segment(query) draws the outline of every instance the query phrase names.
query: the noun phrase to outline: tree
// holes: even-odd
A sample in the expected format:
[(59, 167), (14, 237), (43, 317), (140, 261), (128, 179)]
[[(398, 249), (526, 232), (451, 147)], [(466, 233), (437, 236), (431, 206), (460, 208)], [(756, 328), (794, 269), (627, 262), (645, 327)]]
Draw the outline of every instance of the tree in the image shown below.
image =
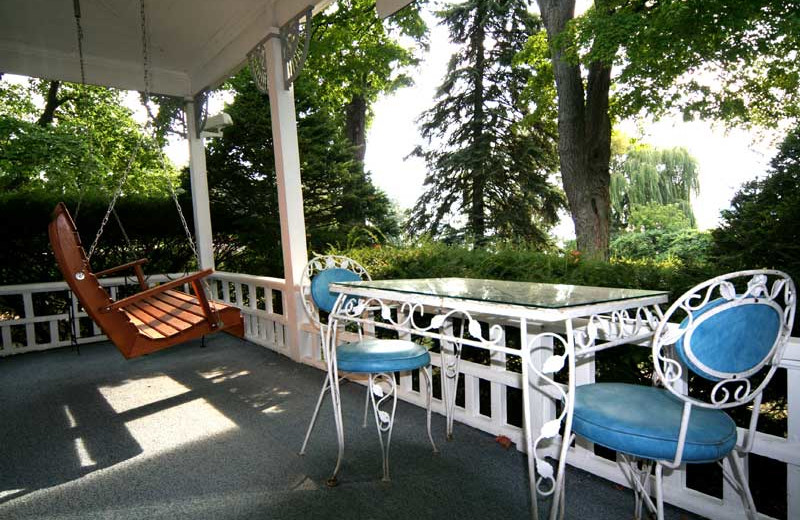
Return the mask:
[[(644, 211), (678, 212), (682, 215), (674, 215), (673, 222), (686, 221), (686, 227), (693, 227), (697, 224), (691, 207), (691, 196), (699, 193), (699, 181), (696, 161), (685, 148), (680, 147), (665, 149), (639, 144), (630, 144), (623, 154), (612, 156), (610, 179), (610, 200), (614, 227), (623, 229), (630, 224), (636, 229), (636, 223), (632, 221), (637, 206), (639, 212)], [(661, 211), (651, 205), (666, 207)]]
[(544, 243), (547, 239), (546, 231), (557, 221), (557, 211), (563, 204), (563, 196), (549, 179), (555, 169), (554, 129), (549, 120), (532, 120), (524, 118), (531, 108), (524, 89), (532, 75), (531, 66), (514, 66), (514, 58), (522, 49), (527, 37), (539, 30), (539, 21), (527, 11), (526, 2), (518, 0), (468, 0), (463, 3), (450, 6), (437, 13), (449, 28), (451, 41), (462, 47), (451, 57), (445, 78), (437, 93), (435, 105), (420, 117), (421, 132), (427, 143), (416, 148), (412, 154), (425, 159), (429, 170), (425, 183), (425, 191), (417, 202), (410, 219), (410, 228), (416, 232), (426, 232), (433, 236), (452, 235), (456, 226), (453, 221), (463, 215), (466, 220), (465, 230), (479, 246), (489, 237)]
[[(800, 87), (800, 64), (796, 59), (800, 29), (800, 19), (793, 15), (800, 7), (797, 1), (758, 0), (746, 2), (733, 0), (597, 0), (585, 16), (575, 20), (575, 0), (537, 0), (548, 36), (558, 98), (559, 155), (562, 179), (576, 230), (578, 248), (591, 257), (606, 258), (610, 223), (609, 169), (612, 116), (634, 115), (644, 111), (656, 116), (672, 111), (680, 112), (687, 118), (698, 116), (734, 123), (774, 124), (785, 117), (798, 118)], [(612, 65), (618, 73), (614, 79), (619, 88), (612, 107), (608, 101), (612, 79)], [(586, 77), (582, 76), (581, 62), (585, 65)]]
[[(235, 123), (224, 130), (223, 137), (209, 142), (207, 160), (212, 218), (215, 223), (215, 248), (225, 248), (230, 254), (221, 260), (234, 264), (229, 268), (255, 273), (275, 275), (281, 272), (280, 229), (274, 156), (268, 97), (257, 90), (248, 71), (244, 70), (226, 84), (234, 93), (234, 100), (225, 109)], [(295, 85), (295, 92), (306, 226), (311, 250), (320, 250), (330, 245), (345, 246), (352, 228), (372, 228), (374, 237), (389, 237), (399, 235), (399, 225), (387, 196), (375, 187), (356, 160), (342, 128), (326, 109), (315, 104), (314, 89), (306, 87), (313, 79), (301, 75)]]
[[(327, 107), (332, 118), (341, 121), (347, 138), (353, 146), (355, 160), (363, 164), (366, 147), (366, 131), (370, 116), (370, 108), (380, 94), (388, 94), (413, 82), (408, 69), (420, 63), (416, 53), (427, 46), (427, 27), (419, 15), (417, 7), (403, 9), (384, 22), (377, 16), (374, 0), (338, 0), (335, 6), (314, 17), (312, 37), (306, 66), (302, 73), (309, 80), (305, 84), (306, 88), (313, 88), (317, 108)], [(413, 44), (409, 48), (398, 43), (398, 36)]]
[(721, 212), (722, 222), (719, 228), (713, 231), (717, 261), (722, 265), (732, 269), (766, 267), (786, 270), (797, 281), (800, 277), (800, 126), (787, 135), (770, 164), (770, 170), (765, 178), (745, 183), (732, 199), (730, 209)]
[(678, 204), (664, 204), (651, 202), (644, 204), (632, 204), (629, 221), (630, 227), (636, 230), (658, 230), (671, 232), (686, 229), (690, 229), (694, 227), (689, 219), (686, 215), (682, 206)]
[[(165, 196), (168, 190), (165, 175), (177, 178), (177, 172), (167, 162), (167, 172), (162, 168), (158, 144), (139, 127), (122, 101), (122, 92), (106, 88), (42, 80), (31, 79), (25, 84), (0, 82), (0, 152), (0, 189), (5, 191), (42, 190), (59, 193), (109, 194), (117, 189), (119, 179), (133, 157), (124, 194)], [(39, 97), (45, 102), (40, 108), (33, 101)]]

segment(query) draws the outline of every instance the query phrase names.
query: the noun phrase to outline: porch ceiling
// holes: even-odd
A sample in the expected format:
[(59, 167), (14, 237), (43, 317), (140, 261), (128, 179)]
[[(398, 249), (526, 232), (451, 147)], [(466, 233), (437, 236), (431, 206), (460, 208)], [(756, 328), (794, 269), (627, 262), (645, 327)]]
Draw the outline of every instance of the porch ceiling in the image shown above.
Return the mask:
[[(151, 0), (146, 3), (151, 67), (151, 89), (154, 93), (190, 97), (205, 88), (217, 86), (245, 62), (247, 53), (267, 35), (310, 5), (319, 13), (332, 0)], [(73, 0), (3, 0), (0, 4), (0, 72), (75, 82), (81, 81)], [(86, 79), (87, 83), (139, 91), (144, 90), (139, 4), (139, 0), (80, 0)]]

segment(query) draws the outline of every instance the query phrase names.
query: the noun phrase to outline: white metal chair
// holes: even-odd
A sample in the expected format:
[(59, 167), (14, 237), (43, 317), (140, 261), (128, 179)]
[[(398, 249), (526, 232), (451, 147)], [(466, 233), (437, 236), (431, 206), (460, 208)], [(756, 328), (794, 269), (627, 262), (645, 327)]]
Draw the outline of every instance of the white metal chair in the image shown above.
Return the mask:
[[(726, 477), (741, 495), (747, 517), (755, 520), (757, 514), (741, 459), (752, 449), (763, 391), (778, 366), (793, 325), (796, 302), (795, 284), (784, 272), (767, 270), (734, 272), (709, 280), (686, 292), (669, 308), (657, 326), (651, 345), (657, 382), (663, 388), (615, 383), (597, 383), (577, 387), (575, 395), (573, 431), (591, 441), (619, 452), (620, 464), (636, 494), (636, 519), (641, 517), (642, 503), (663, 520), (662, 472), (664, 468), (673, 469), (684, 463), (719, 462)], [(741, 443), (737, 443), (737, 426), (724, 409), (750, 404), (753, 408), (748, 427)], [(707, 396), (687, 391), (688, 370), (712, 383)], [(655, 504), (649, 496), (650, 476), (653, 463), (655, 467)], [(670, 323), (670, 319), (682, 319), (680, 324)]]
[[(366, 280), (371, 279), (366, 269), (357, 262), (347, 257), (335, 255), (315, 256), (305, 267), (301, 283), (302, 301), (309, 318), (319, 328), (328, 369), (338, 373), (326, 375), (299, 455), (304, 455), (325, 395), (327, 391), (338, 392), (338, 386), (331, 383), (343, 377), (339, 373), (368, 374), (368, 381), (363, 426), (366, 426), (368, 410), (371, 401), (382, 450), (383, 462), (383, 481), (389, 481), (389, 448), (397, 400), (397, 388), (394, 373), (418, 369), (425, 377), (425, 386), (427, 394), (427, 431), (434, 453), (438, 451), (432, 437), (431, 428), (432, 379), (430, 355), (424, 347), (408, 340), (364, 338), (361, 330), (357, 331), (360, 340), (335, 346), (337, 362), (334, 368), (330, 362), (330, 350), (333, 346), (328, 344), (331, 337), (328, 320), (321, 319), (320, 311), (328, 313), (332, 311), (339, 294), (329, 291), (330, 283)], [(328, 481), (329, 486), (337, 485), (337, 475), (341, 465), (343, 453), (342, 431), (340, 432), (339, 455), (333, 475)], [(390, 413), (382, 411), (378, 407), (392, 397)], [(338, 401), (338, 396), (331, 396)]]

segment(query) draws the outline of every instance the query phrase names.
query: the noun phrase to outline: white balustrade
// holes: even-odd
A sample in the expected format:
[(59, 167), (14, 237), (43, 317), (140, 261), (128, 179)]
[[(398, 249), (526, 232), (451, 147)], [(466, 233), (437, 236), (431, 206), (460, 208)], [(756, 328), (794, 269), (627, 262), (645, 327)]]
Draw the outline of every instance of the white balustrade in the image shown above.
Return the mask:
[[(0, 286), (0, 357), (70, 345), (69, 293), (64, 282)], [(209, 282), (212, 299), (236, 306), (242, 310), (245, 322), (245, 336), (247, 340), (288, 356), (286, 306), (286, 284), (282, 279), (216, 271)], [(507, 354), (493, 354), (488, 365), (462, 360), (460, 364), (465, 398), (456, 405), (455, 420), (494, 435), (508, 437), (520, 449), (524, 447), (521, 427), (508, 423), (509, 393), (520, 392), (516, 405), (521, 407), (521, 374), (507, 368)], [(758, 433), (752, 453), (786, 464), (787, 518), (800, 518), (800, 337), (790, 339), (781, 366), (786, 369), (788, 429), (787, 438)], [(741, 517), (741, 504), (737, 495), (723, 491), (723, 499), (710, 496), (686, 486), (685, 470), (681, 469), (665, 479), (665, 501), (709, 518)], [(589, 443), (577, 442), (570, 455), (569, 462), (576, 467), (623, 485), (627, 484), (616, 462), (596, 455)], [(318, 331), (309, 323), (302, 327), (299, 347), (300, 361), (324, 370)], [(92, 324), (77, 302), (73, 301), (78, 344), (106, 340), (96, 325)], [(400, 397), (408, 402), (424, 407), (424, 398), (420, 390), (421, 380), (413, 386), (411, 376), (403, 376), (399, 385)], [(590, 359), (580, 362), (576, 376), (579, 385), (594, 381), (595, 361)], [(555, 412), (555, 407), (535, 399), (532, 416), (544, 421)], [(136, 282), (129, 278), (109, 278), (101, 281), (115, 298), (121, 287)], [(148, 281), (156, 284), (182, 275), (152, 275)], [(432, 361), (435, 373), (441, 370), (440, 354), (432, 354)], [(445, 414), (440, 392), (440, 399), (434, 398), (434, 411)], [(481, 386), (490, 390), (490, 395), (481, 408)]]
[[(286, 307), (285, 290), (286, 285), (283, 279), (217, 271), (213, 274), (210, 284), (212, 299), (238, 307), (244, 316), (245, 336), (247, 340), (288, 356), (287, 329), (287, 320), (283, 311)], [(278, 301), (278, 310), (276, 311), (276, 303)]]

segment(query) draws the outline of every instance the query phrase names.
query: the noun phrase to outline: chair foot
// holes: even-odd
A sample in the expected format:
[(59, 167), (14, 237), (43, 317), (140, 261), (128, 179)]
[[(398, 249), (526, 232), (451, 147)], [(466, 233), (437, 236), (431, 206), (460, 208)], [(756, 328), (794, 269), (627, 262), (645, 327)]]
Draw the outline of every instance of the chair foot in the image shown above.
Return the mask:
[(336, 476), (333, 476), (326, 480), (326, 486), (329, 487), (337, 487), (339, 483), (339, 482)]

